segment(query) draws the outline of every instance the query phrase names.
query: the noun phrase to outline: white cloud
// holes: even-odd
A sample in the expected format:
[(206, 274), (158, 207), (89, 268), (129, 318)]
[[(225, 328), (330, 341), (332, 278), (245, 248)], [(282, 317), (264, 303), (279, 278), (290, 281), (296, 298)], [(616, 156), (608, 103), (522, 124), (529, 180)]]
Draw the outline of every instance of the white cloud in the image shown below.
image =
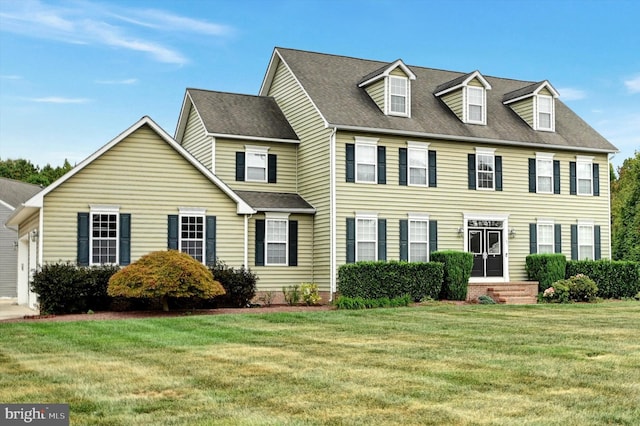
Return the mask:
[(31, 98), (29, 100), (33, 102), (42, 103), (65, 104), (82, 104), (90, 102), (90, 100), (85, 98), (74, 98), (58, 97), (53, 96), (49, 97)]
[(640, 75), (637, 76), (628, 80), (624, 81), (624, 83), (630, 93), (640, 93)]
[(571, 101), (584, 99), (587, 97), (587, 93), (583, 90), (579, 89), (566, 87), (567, 88), (557, 88), (560, 95), (560, 99), (564, 101)]
[(134, 78), (128, 78), (130, 79), (114, 80), (96, 80), (97, 85), (98, 84), (113, 85), (130, 85), (138, 83), (138, 79)]

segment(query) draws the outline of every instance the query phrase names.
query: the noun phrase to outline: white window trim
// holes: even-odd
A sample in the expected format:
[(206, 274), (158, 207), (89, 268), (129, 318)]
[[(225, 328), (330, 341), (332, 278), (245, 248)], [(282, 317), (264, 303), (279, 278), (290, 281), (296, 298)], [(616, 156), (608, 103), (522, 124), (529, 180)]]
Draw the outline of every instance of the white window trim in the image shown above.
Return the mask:
[[(534, 129), (541, 131), (555, 132), (555, 101), (553, 96), (547, 95), (541, 95), (539, 94), (535, 96), (534, 109)], [(539, 117), (540, 112), (539, 107), (539, 98), (546, 98), (550, 99), (551, 110), (550, 113), (550, 123), (551, 127), (547, 128), (541, 127)]]
[[(475, 148), (476, 158), (476, 166), (475, 164), (476, 172), (476, 190), (485, 191), (495, 191), (496, 183), (495, 157), (495, 148)], [(479, 155), (491, 156), (493, 159), (493, 165), (492, 169), (493, 177), (493, 186), (490, 188), (481, 188), (479, 184), (480, 181), (479, 176), (480, 172), (479, 165)]]
[[(593, 163), (594, 157), (588, 156), (576, 156), (576, 194), (579, 196), (593, 196), (593, 184), (594, 180), (593, 171)], [(590, 180), (589, 191), (588, 193), (580, 192), (580, 187), (579, 183), (580, 179), (579, 172), (581, 164), (588, 164), (590, 172)]]
[[(373, 220), (375, 223), (374, 227), (375, 237), (373, 241), (374, 243), (374, 261), (378, 259), (378, 238), (379, 240), (378, 231), (378, 214), (371, 212), (356, 212), (355, 222), (356, 226), (355, 233), (355, 258), (356, 262), (360, 260), (359, 249), (358, 228), (358, 224), (360, 220)], [(361, 242), (372, 242), (368, 240), (366, 240)]]
[(541, 219), (543, 218), (537, 220), (536, 235), (536, 247), (537, 253), (541, 253), (540, 247), (541, 245), (540, 230), (540, 226), (551, 226), (551, 253), (555, 253), (555, 224), (554, 220), (550, 219)]
[(202, 263), (205, 264), (206, 262), (206, 209), (199, 207), (179, 207), (178, 230), (178, 251), (183, 252), (182, 223), (182, 219), (185, 217), (202, 217), (202, 223), (203, 227), (202, 236)]
[(594, 261), (595, 257), (595, 221), (591, 220), (578, 220), (577, 223), (577, 235), (576, 235), (578, 256), (578, 260), (583, 260), (586, 258), (582, 254), (580, 239), (580, 227), (586, 227), (590, 228), (591, 240), (592, 245), (591, 246), (591, 251), (589, 259)]
[[(553, 164), (554, 154), (550, 153), (537, 152), (536, 155), (536, 193), (549, 194), (554, 194), (554, 177)], [(540, 185), (538, 184), (538, 180), (541, 176), (538, 165), (540, 161), (547, 161), (551, 162), (551, 175), (549, 176), (551, 179), (550, 191), (544, 191), (540, 190)]]
[[(265, 266), (288, 266), (289, 262), (289, 219), (290, 213), (280, 212), (265, 212), (265, 222), (264, 261)], [(269, 241), (268, 234), (269, 222), (285, 222), (285, 236), (284, 240), (285, 248), (285, 259), (284, 263), (270, 263), (268, 254), (269, 243), (283, 244), (283, 241)]]
[[(114, 205), (90, 205), (89, 228), (89, 266), (100, 265), (118, 265), (120, 257), (119, 258), (120, 246), (119, 242), (120, 240), (120, 217), (119, 219), (120, 206)], [(115, 239), (116, 243), (115, 259), (115, 263), (97, 263), (93, 262), (93, 248), (94, 244), (93, 229), (93, 214), (116, 214), (116, 235)]]
[[(410, 95), (411, 91), (410, 86), (410, 79), (406, 77), (399, 76), (393, 75), (389, 75), (385, 80), (385, 90), (386, 96), (385, 111), (387, 115), (405, 117), (410, 117), (410, 113), (411, 99)], [(396, 79), (405, 80), (406, 83), (405, 88), (405, 112), (400, 112), (392, 111), (391, 106), (391, 79)]]
[[(486, 92), (485, 88), (478, 86), (465, 86), (463, 92), (463, 103), (464, 111), (465, 123), (486, 125), (487, 120), (486, 105)], [(471, 120), (469, 112), (471, 103), (470, 102), (470, 97), (468, 92), (470, 90), (476, 89), (482, 91), (482, 104), (479, 105), (482, 111), (480, 120)], [(478, 105), (477, 103), (472, 105)]]
[[(257, 182), (266, 183), (268, 180), (268, 155), (269, 147), (249, 145), (245, 145), (245, 181), (250, 182)], [(257, 154), (265, 156), (264, 179), (253, 179), (249, 178), (249, 162), (248, 158), (249, 154)]]
[[(409, 186), (429, 187), (429, 156), (428, 151), (430, 143), (417, 142), (411, 141), (407, 141), (407, 174), (406, 178), (408, 187)], [(425, 174), (426, 178), (425, 180), (425, 184), (419, 184), (411, 183), (410, 172), (411, 168), (410, 164), (411, 152), (416, 152), (419, 151), (424, 151), (426, 158), (426, 165)]]
[[(377, 184), (378, 168), (377, 148), (378, 138), (360, 137), (355, 137), (355, 171), (354, 169), (356, 183)], [(372, 181), (364, 180), (360, 180), (358, 177), (358, 165), (361, 164), (359, 161), (359, 157), (358, 153), (359, 147), (364, 147), (362, 146), (374, 147), (374, 156), (375, 156), (373, 164), (374, 168), (374, 177)], [(367, 165), (370, 163), (362, 163), (363, 165)]]
[(430, 246), (429, 248), (430, 236), (429, 215), (420, 213), (408, 213), (408, 228), (407, 230), (408, 234), (407, 249), (408, 261), (411, 261), (411, 246), (412, 242), (411, 237), (411, 223), (420, 222), (427, 222), (427, 228), (426, 242), (425, 240), (427, 251), (426, 249), (427, 257), (426, 262), (430, 261)]

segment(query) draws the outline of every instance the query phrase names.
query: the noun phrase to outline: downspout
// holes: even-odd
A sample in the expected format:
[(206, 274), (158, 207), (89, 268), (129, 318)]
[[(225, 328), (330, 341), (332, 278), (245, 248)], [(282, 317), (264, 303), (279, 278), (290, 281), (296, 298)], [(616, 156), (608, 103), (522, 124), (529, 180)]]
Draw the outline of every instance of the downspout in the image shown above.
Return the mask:
[(36, 248), (37, 252), (37, 256), (38, 262), (36, 266), (39, 267), (43, 265), (43, 247), (44, 227), (43, 229), (44, 222), (44, 199), (43, 202), (43, 206), (40, 207), (39, 218), (38, 243)]
[(608, 227), (609, 230), (608, 235), (608, 250), (609, 254), (608, 257), (610, 261), (612, 258), (612, 234), (613, 230), (612, 228), (611, 205), (611, 184), (610, 179), (611, 167), (610, 160), (611, 162), (610, 155), (612, 154), (607, 154), (607, 169), (606, 174), (607, 178), (608, 210), (608, 222), (609, 220)]
[(330, 301), (333, 301), (334, 294), (337, 290), (336, 269), (336, 225), (337, 221), (336, 214), (336, 169), (335, 165), (336, 159), (336, 138), (337, 128), (334, 127), (330, 136)]
[(249, 268), (248, 261), (248, 232), (249, 220), (252, 215), (245, 214), (244, 217), (244, 254), (243, 258), (244, 266), (247, 270)]

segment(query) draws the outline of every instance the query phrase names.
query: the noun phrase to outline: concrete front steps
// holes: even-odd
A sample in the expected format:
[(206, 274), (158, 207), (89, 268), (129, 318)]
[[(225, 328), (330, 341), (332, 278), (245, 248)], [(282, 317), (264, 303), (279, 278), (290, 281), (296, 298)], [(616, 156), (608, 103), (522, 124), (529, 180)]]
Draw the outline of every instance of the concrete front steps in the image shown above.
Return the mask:
[(534, 281), (523, 281), (521, 282), (495, 283), (469, 284), (470, 291), (468, 296), (468, 300), (476, 300), (482, 294), (488, 295), (498, 303), (503, 304), (537, 304), (538, 282)]

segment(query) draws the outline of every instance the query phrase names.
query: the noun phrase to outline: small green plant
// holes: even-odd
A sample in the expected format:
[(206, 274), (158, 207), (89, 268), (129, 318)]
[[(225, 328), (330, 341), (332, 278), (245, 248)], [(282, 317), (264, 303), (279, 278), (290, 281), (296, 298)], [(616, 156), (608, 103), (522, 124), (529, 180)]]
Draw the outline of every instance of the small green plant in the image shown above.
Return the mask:
[(321, 298), (319, 294), (317, 284), (313, 283), (301, 283), (300, 290), (303, 302), (308, 306), (317, 305), (321, 302)]
[(567, 280), (560, 280), (555, 282), (552, 286), (546, 289), (541, 293), (539, 294), (538, 301), (544, 303), (570, 303), (569, 292), (569, 288)]
[(294, 286), (283, 287), (282, 290), (284, 297), (286, 303), (291, 306), (299, 304), (301, 296), (300, 289), (298, 285), (292, 285)]
[(598, 288), (595, 282), (587, 276), (583, 274), (578, 274), (568, 279), (569, 283), (569, 296), (572, 301), (581, 302), (595, 302), (598, 291)]
[(481, 304), (496, 304), (496, 301), (491, 297), (487, 295), (482, 295), (478, 297), (478, 303)]
[(258, 299), (264, 306), (269, 307), (271, 306), (275, 297), (275, 295), (273, 291), (266, 291), (261, 294)]

